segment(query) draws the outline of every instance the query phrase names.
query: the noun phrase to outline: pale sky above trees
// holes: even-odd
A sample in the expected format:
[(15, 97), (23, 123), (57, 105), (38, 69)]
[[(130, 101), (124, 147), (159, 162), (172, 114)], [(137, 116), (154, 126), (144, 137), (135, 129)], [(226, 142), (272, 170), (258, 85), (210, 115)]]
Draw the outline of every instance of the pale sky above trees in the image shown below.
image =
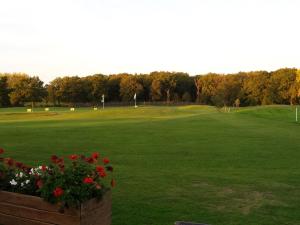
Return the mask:
[(299, 28), (300, 14), (300, 0), (294, 0), (46, 0), (12, 0), (6, 1), (0, 0), (0, 72), (23, 72), (33, 75), (38, 75), (41, 79), (48, 81), (60, 75), (85, 75), (97, 73), (105, 74), (126, 72), (131, 73), (146, 73), (157, 70), (180, 71), (187, 72), (192, 75), (210, 72), (227, 73), (254, 70), (273, 70), (284, 67), (300, 67), (300, 32)]

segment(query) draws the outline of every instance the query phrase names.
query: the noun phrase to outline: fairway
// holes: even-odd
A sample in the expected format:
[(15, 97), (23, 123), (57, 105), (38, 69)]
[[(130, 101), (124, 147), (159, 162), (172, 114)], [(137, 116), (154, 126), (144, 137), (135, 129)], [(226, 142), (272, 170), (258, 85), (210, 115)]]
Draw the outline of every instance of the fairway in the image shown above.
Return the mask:
[(248, 107), (226, 113), (209, 106), (182, 106), (180, 107), (138, 107), (108, 108), (104, 110), (94, 111), (90, 108), (81, 108), (71, 112), (66, 108), (50, 108), (49, 113), (37, 108), (33, 113), (26, 113), (26, 108), (16, 108), (0, 109), (0, 147), (6, 149), (7, 155), (34, 166), (47, 161), (52, 154), (67, 156), (72, 153), (91, 153), (97, 151), (110, 158), (115, 168), (116, 187), (113, 191), (113, 225), (172, 225), (176, 220), (201, 222), (213, 225), (273, 225), (277, 224), (292, 225), (300, 224), (300, 123), (294, 122), (295, 107), (285, 106)]

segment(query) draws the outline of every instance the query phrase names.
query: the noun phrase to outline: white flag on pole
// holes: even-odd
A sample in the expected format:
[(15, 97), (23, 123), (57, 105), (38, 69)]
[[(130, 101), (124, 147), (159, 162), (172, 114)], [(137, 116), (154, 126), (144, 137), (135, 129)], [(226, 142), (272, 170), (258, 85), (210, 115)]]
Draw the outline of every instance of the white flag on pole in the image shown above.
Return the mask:
[(136, 99), (136, 94), (135, 92), (134, 99), (135, 101)]
[(104, 103), (104, 99), (105, 97), (103, 93), (101, 102)]

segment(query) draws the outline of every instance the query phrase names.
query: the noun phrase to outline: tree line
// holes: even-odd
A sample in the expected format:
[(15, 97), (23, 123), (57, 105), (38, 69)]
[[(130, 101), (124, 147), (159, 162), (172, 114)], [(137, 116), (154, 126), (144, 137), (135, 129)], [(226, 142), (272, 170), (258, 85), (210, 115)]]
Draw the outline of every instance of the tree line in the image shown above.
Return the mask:
[(298, 104), (300, 99), (300, 70), (293, 68), (283, 68), (278, 70), (270, 72), (264, 71), (240, 72), (236, 74), (221, 74), (211, 73), (203, 75), (190, 76), (186, 73), (180, 72), (167, 72), (163, 71), (146, 74), (129, 74), (125, 73), (112, 75), (97, 74), (84, 77), (72, 76), (57, 77), (48, 84), (44, 84), (39, 77), (20, 73), (4, 73), (0, 74), (0, 107), (17, 106), (22, 106), (27, 103), (34, 104), (38, 102), (47, 105), (71, 105), (75, 106), (78, 104), (87, 103), (91, 105), (99, 105), (102, 97), (104, 93), (106, 102), (128, 102), (133, 101), (133, 97), (136, 92), (138, 102), (165, 102), (169, 104), (177, 102), (184, 102), (188, 103), (193, 102), (201, 104), (214, 105), (219, 107), (226, 106), (247, 106), (277, 104)]

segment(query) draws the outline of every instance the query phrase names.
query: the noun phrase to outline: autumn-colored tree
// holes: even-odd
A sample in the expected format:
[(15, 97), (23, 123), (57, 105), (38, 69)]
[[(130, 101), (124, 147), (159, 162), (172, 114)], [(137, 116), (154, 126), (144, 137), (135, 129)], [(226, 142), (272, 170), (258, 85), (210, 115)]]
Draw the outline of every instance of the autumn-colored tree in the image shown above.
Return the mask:
[(174, 73), (166, 72), (154, 72), (150, 74), (153, 78), (153, 81), (151, 87), (151, 91), (152, 99), (155, 100), (164, 100), (168, 103), (170, 103), (171, 97), (176, 87), (177, 82), (176, 81), (176, 76)]
[(195, 79), (195, 84), (197, 88), (197, 101), (202, 104), (213, 104), (213, 97), (216, 101), (216, 97), (214, 97), (217, 93), (217, 89), (222, 79), (222, 77), (221, 75), (209, 73), (209, 74), (198, 76)]
[(202, 81), (201, 76), (196, 76), (194, 79), (194, 84), (196, 88), (196, 102), (201, 103), (201, 99), (202, 85)]
[(296, 81), (297, 71), (296, 69), (292, 69), (287, 68), (283, 69), (280, 69), (271, 73), (270, 79), (267, 85), (266, 90), (266, 95), (267, 103), (274, 104), (292, 104), (292, 96), (293, 90), (292, 92), (293, 85)]
[[(299, 103), (300, 97), (300, 71), (293, 68), (284, 68), (272, 72), (262, 71), (244, 72), (240, 72), (236, 74), (214, 74), (212, 73), (190, 77), (187, 73), (177, 72), (153, 72), (149, 74), (129, 74), (125, 73), (106, 76), (107, 75), (98, 74), (85, 77), (57, 77), (48, 84), (44, 86), (42, 81), (37, 77), (31, 77), (25, 74), (20, 73), (10, 74), (0, 74), (0, 106), (15, 105), (22, 105), (26, 102), (35, 102), (45, 100), (47, 103), (60, 104), (61, 102), (73, 104), (80, 103), (92, 103), (96, 105), (100, 102), (103, 94), (105, 94), (105, 101), (129, 101), (136, 92), (139, 100), (148, 101), (164, 101), (169, 102), (183, 101), (187, 102), (194, 101), (204, 104), (220, 106), (229, 106), (236, 105), (238, 98), (240, 106), (268, 104), (295, 104)], [(44, 98), (46, 88), (48, 95)]]
[(139, 94), (138, 98), (144, 101), (150, 101), (151, 99), (151, 91), (152, 77), (146, 74), (141, 74), (136, 76), (138, 80), (138, 82), (142, 85), (143, 89), (143, 91), (139, 93)]
[(37, 76), (31, 77), (25, 74), (10, 74), (12, 75), (7, 75), (7, 81), (8, 87), (10, 90), (9, 96), (11, 105), (22, 105), (26, 102), (31, 102), (33, 108), (34, 103), (37, 102), (42, 101), (42, 99), (46, 96), (46, 92), (44, 88), (43, 83)]
[(95, 74), (97, 75), (89, 76), (83, 78), (85, 81), (87, 85), (88, 93), (88, 101), (94, 103), (92, 104), (96, 105), (101, 102), (102, 97), (103, 93), (106, 97), (107, 95), (107, 80), (108, 82), (107, 76), (100, 74)]
[(139, 83), (138, 78), (137, 76), (123, 76), (120, 83), (120, 94), (121, 96), (123, 101), (127, 102), (131, 100), (133, 100), (133, 96), (136, 94), (137, 94), (137, 98), (143, 90), (143, 86)]
[(248, 105), (261, 105), (266, 97), (265, 98), (266, 93), (266, 89), (270, 78), (270, 74), (266, 71), (254, 71), (256, 72), (252, 72), (246, 73), (246, 76), (244, 80), (242, 89), (245, 95), (245, 104)]
[(25, 87), (24, 91), (25, 99), (26, 101), (31, 102), (32, 107), (34, 107), (34, 103), (37, 102), (42, 101), (43, 98), (47, 95), (46, 92), (45, 87), (44, 89), (43, 82), (39, 79), (40, 78), (36, 76), (34, 77), (29, 77), (29, 78), (25, 80)]
[(108, 77), (107, 84), (107, 90), (108, 94), (107, 99), (110, 101), (114, 101), (116, 102), (121, 101), (120, 92), (120, 83), (123, 76), (127, 76), (129, 74), (119, 74), (115, 75), (111, 75)]
[(26, 80), (30, 78), (29, 77), (27, 74), (19, 73), (15, 73), (11, 74), (6, 74), (8, 87), (10, 90), (9, 96), (10, 100), (10, 104), (14, 106), (22, 105), (24, 104), (26, 100), (25, 92), (26, 86)]

